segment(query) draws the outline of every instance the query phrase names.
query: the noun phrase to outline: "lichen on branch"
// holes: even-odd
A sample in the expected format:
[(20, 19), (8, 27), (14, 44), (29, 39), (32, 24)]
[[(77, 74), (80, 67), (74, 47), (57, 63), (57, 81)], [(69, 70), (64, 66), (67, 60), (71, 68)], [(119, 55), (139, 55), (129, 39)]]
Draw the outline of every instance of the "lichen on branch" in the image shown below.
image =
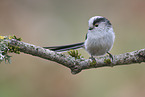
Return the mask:
[(92, 59), (86, 59), (81, 56), (82, 55), (77, 52), (79, 51), (73, 51), (73, 50), (69, 52), (69, 55), (65, 55), (65, 54), (52, 51), (48, 49), (46, 49), (42, 47), (27, 43), (20, 41), (21, 39), (14, 36), (10, 38), (11, 37), (1, 36), (0, 37), (0, 62), (4, 60), (9, 61), (10, 61), (10, 56), (8, 55), (9, 51), (11, 53), (15, 53), (19, 54), (19, 52), (24, 52), (22, 53), (29, 54), (35, 56), (52, 61), (56, 62), (70, 69), (71, 69), (72, 74), (76, 74), (84, 70), (92, 68), (96, 68), (110, 66), (108, 67), (123, 65), (130, 65), (134, 63), (138, 63), (145, 62), (145, 49), (142, 49), (117, 55), (113, 55), (113, 60), (112, 62), (109, 56), (99, 57), (94, 59), (97, 61), (93, 61)]
[(11, 63), (11, 59), (10, 58), (12, 57), (7, 54), (9, 53), (13, 53), (20, 54), (19, 47), (20, 46), (13, 46), (9, 45), (9, 43), (11, 39), (15, 39), (19, 41), (23, 40), (21, 38), (17, 38), (14, 34), (13, 36), (0, 36), (0, 62), (4, 61), (10, 63)]

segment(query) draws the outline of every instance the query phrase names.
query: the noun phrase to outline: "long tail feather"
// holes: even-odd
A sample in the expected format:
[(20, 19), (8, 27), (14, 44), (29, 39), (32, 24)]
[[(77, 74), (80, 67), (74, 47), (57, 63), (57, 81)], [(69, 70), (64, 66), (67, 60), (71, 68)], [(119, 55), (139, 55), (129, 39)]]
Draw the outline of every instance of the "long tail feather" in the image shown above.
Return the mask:
[(47, 47), (43, 47), (43, 48), (48, 49), (59, 52), (64, 51), (68, 51), (68, 50), (82, 48), (84, 46), (84, 42), (80, 42), (82, 43), (70, 44), (71, 45), (58, 46)]

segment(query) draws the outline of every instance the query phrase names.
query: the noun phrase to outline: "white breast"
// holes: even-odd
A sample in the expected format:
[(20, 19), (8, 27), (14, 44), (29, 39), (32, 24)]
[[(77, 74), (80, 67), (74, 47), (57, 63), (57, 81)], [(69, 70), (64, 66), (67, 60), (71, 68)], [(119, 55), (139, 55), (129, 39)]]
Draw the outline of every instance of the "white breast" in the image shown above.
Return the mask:
[(87, 38), (84, 44), (86, 50), (90, 55), (94, 56), (98, 56), (106, 54), (108, 52), (109, 52), (113, 45), (115, 37), (115, 35), (112, 28), (108, 29), (107, 28), (107, 32), (97, 31), (95, 29), (92, 31), (88, 31)]

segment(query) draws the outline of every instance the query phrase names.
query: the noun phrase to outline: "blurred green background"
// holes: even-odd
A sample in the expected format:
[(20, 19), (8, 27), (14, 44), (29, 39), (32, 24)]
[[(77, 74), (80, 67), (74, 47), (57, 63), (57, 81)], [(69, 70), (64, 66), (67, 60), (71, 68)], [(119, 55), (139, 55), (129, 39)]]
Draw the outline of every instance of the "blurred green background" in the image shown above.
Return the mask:
[[(116, 37), (115, 43), (111, 52), (114, 55), (141, 49), (145, 47), (145, 0), (0, 0), (0, 35), (15, 35), (18, 37), (22, 37), (23, 41), (40, 46), (48, 46), (68, 44), (73, 43), (80, 42), (84, 41), (85, 35), (88, 29), (88, 19), (93, 16), (98, 15), (104, 16), (110, 20), (114, 28), (115, 33)], [(0, 97), (145, 97), (145, 65), (144, 63), (125, 66), (108, 67), (95, 69), (86, 70), (76, 75), (72, 75), (69, 69), (59, 64), (43, 59), (29, 55), (21, 53), (20, 55), (12, 54), (12, 64), (5, 64), (4, 62), (0, 64)], [(87, 58), (90, 56), (83, 50), (79, 50), (80, 53)]]

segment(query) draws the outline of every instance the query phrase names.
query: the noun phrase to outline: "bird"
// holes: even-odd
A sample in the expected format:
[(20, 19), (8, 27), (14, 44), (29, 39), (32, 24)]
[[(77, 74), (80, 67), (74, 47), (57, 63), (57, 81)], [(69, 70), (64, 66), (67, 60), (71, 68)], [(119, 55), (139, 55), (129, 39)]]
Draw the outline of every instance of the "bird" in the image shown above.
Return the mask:
[(103, 56), (108, 53), (109, 55), (112, 59), (113, 61), (113, 57), (111, 53), (109, 52), (112, 48), (114, 43), (115, 37), (115, 33), (114, 33), (112, 25), (110, 21), (106, 18), (102, 16), (94, 16), (90, 18), (88, 22), (88, 32), (86, 34), (85, 41), (83, 42), (81, 42), (73, 44), (66, 45), (60, 46), (55, 46), (43, 47), (46, 49), (53, 50), (51, 51), (61, 52), (70, 50), (75, 49), (83, 48), (88, 52), (91, 57), (89, 58), (94, 59), (94, 56)]

